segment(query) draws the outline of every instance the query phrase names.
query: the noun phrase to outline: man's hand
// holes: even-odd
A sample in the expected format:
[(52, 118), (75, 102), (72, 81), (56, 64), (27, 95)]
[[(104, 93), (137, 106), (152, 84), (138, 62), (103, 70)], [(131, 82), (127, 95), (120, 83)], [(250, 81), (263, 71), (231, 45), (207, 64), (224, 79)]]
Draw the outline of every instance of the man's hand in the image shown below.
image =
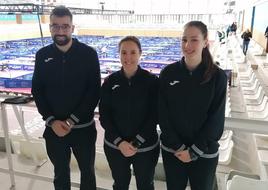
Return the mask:
[(71, 130), (71, 129), (67, 124), (65, 121), (56, 120), (52, 122), (51, 126), (54, 132), (57, 136), (62, 137), (68, 134)]
[(184, 151), (179, 151), (175, 152), (175, 154), (174, 155), (180, 160), (185, 163), (191, 162), (191, 158), (188, 150), (182, 150)]
[(130, 144), (130, 143), (126, 141), (122, 141), (119, 145), (119, 147), (118, 145), (119, 149), (124, 156), (126, 157), (130, 157), (136, 154), (137, 150), (137, 148), (136, 148)]

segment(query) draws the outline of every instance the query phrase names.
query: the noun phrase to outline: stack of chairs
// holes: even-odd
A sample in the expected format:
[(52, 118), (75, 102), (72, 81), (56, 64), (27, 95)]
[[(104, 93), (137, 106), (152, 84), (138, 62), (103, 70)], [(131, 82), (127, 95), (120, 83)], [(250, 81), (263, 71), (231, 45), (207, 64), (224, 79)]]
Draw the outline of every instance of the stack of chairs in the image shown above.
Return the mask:
[(248, 66), (245, 72), (240, 72), (239, 75), (240, 79), (240, 83), (242, 90), (243, 96), (245, 101), (249, 119), (255, 119), (268, 120), (268, 98), (263, 87), (257, 77), (253, 70), (250, 66)]
[[(232, 153), (234, 144), (232, 140), (233, 132), (234, 131), (228, 130), (224, 130), (223, 134), (220, 140), (219, 141), (220, 146), (219, 149), (219, 164), (222, 165), (228, 165), (231, 161)], [(230, 89), (229, 85), (227, 85), (226, 100), (225, 113), (225, 117), (231, 117), (231, 108), (230, 93)]]

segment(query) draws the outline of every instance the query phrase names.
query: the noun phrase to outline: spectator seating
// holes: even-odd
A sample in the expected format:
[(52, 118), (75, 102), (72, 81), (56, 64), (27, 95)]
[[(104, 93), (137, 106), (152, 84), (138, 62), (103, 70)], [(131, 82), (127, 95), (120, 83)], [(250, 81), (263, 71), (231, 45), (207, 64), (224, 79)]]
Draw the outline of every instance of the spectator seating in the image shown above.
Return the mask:
[(239, 74), (240, 78), (240, 82), (243, 95), (246, 105), (248, 116), (249, 118), (256, 119), (262, 119), (267, 120), (268, 118), (268, 98), (263, 87), (263, 86), (250, 66), (248, 66), (244, 72), (240, 72)]
[(268, 181), (261, 180), (245, 177), (237, 175), (235, 175), (232, 179), (227, 181), (227, 190), (267, 190), (268, 185)]
[(233, 147), (234, 145), (233, 141), (228, 138), (225, 140), (221, 140), (219, 141), (220, 143), (224, 147), (220, 147), (219, 150), (219, 165), (226, 165), (230, 164), (232, 156)]

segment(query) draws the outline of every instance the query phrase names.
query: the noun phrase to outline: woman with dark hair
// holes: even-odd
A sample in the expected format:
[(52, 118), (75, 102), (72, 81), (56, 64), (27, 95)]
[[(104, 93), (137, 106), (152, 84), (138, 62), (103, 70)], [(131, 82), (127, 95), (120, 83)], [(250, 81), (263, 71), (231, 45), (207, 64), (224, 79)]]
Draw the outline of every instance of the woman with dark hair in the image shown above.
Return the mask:
[(128, 190), (131, 177), (131, 171), (130, 166), (133, 166), (137, 187), (138, 190), (154, 190), (154, 180), (155, 167), (157, 163), (160, 149), (158, 135), (156, 130), (157, 116), (158, 78), (154, 75), (143, 69), (138, 65), (142, 51), (140, 42), (135, 36), (127, 36), (120, 41), (119, 46), (120, 61), (122, 65), (122, 69), (110, 75), (104, 82), (101, 89), (101, 97), (99, 107), (101, 124), (105, 131), (104, 150), (110, 167), (112, 172), (112, 176), (114, 180), (113, 190)]
[(227, 78), (224, 72), (214, 63), (208, 48), (208, 31), (206, 25), (199, 21), (191, 21), (185, 25), (182, 38), (182, 51), (184, 55), (180, 61), (171, 64), (164, 68), (160, 75), (159, 114), (160, 127), (162, 131), (161, 137), (162, 145), (162, 154), (168, 190), (184, 190), (189, 182), (192, 190), (212, 190), (214, 182), (216, 169), (218, 162), (218, 149), (219, 145), (218, 141), (223, 133), (225, 114), (225, 102), (226, 96)]

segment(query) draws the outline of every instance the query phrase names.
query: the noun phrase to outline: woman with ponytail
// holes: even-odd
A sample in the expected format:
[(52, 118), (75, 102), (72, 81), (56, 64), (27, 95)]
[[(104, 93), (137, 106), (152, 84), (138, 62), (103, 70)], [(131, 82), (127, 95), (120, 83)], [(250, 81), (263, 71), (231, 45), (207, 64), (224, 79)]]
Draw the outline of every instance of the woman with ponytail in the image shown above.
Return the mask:
[(185, 25), (182, 38), (182, 46), (183, 58), (179, 61), (169, 65), (161, 72), (160, 77), (159, 110), (159, 117), (160, 127), (162, 131), (161, 137), (162, 145), (162, 154), (168, 190), (184, 190), (189, 182), (192, 190), (212, 190), (214, 182), (216, 169), (218, 162), (218, 154), (219, 140), (223, 132), (225, 116), (225, 102), (226, 96), (227, 78), (224, 72), (214, 63), (208, 48), (208, 31), (206, 25), (199, 21), (191, 21)]

